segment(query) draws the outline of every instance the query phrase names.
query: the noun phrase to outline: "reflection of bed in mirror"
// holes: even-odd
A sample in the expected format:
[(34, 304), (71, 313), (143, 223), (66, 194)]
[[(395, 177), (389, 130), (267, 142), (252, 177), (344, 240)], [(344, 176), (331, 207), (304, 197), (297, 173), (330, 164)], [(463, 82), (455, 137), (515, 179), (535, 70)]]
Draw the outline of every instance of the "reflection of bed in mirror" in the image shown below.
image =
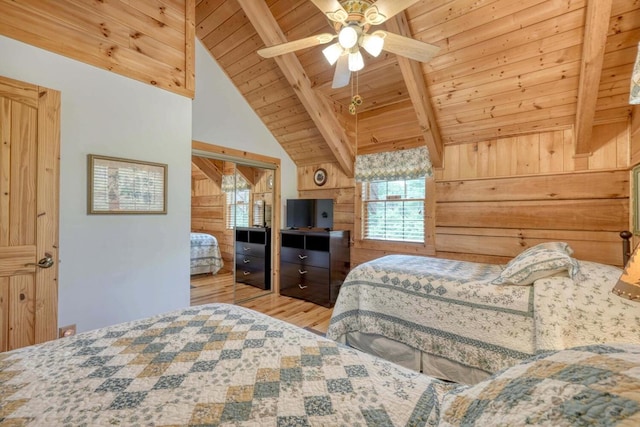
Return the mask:
[(213, 236), (209, 234), (191, 232), (190, 268), (190, 275), (210, 273), (215, 275), (224, 265), (217, 239)]

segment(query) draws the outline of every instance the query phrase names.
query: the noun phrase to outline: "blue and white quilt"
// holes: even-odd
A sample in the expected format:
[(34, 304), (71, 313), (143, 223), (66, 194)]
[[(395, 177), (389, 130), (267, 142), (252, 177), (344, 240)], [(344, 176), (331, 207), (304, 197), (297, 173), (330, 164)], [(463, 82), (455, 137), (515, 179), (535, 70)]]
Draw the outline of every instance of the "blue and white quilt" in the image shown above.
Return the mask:
[(216, 274), (224, 265), (223, 261), (217, 240), (214, 236), (203, 233), (191, 233), (190, 268), (190, 275), (208, 273)]
[(442, 397), (455, 386), (400, 367), (391, 363), (343, 346), (297, 327), (241, 307), (221, 303), (193, 307), (142, 320), (101, 329), (31, 347), (0, 354), (0, 424), (15, 426), (290, 426), (372, 426), (437, 425)]
[(610, 293), (621, 272), (620, 268), (580, 261), (581, 279), (575, 281), (563, 274), (537, 280), (530, 286), (496, 285), (491, 283), (502, 271), (502, 266), (417, 256), (391, 255), (361, 265), (351, 271), (342, 286), (333, 313), (326, 337), (344, 342), (346, 333), (356, 331), (384, 336), (424, 352), (491, 373), (507, 368), (541, 351), (562, 349), (573, 346), (611, 341), (640, 343), (640, 306)]

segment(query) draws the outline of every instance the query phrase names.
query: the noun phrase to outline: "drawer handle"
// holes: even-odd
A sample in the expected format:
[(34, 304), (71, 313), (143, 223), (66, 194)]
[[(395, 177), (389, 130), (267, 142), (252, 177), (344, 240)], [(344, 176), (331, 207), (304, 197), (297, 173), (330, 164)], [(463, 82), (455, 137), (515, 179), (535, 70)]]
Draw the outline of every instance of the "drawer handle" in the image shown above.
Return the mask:
[(299, 259), (303, 260), (307, 258), (309, 256), (303, 255), (298, 255)]
[(243, 274), (245, 276), (249, 275), (252, 273), (249, 271), (244, 271)]
[(244, 252), (245, 251), (248, 251), (252, 248), (248, 247), (243, 247)]
[(250, 263), (250, 259), (245, 259), (244, 258), (243, 263), (246, 263), (244, 264)]
[(302, 275), (307, 274), (307, 271), (306, 270), (300, 271), (302, 270), (298, 269), (299, 274)]
[(300, 284), (298, 284), (298, 287), (301, 289), (305, 289), (309, 286), (304, 286)]

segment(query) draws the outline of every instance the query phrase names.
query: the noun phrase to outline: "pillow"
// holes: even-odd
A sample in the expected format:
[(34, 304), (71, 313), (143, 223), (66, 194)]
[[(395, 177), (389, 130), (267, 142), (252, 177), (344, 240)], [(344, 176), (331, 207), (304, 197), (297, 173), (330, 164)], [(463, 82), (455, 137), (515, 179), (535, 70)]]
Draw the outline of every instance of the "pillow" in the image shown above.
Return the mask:
[(460, 387), (446, 394), (443, 399), (438, 426), (446, 427), (463, 425), (472, 426), (514, 426), (537, 425), (560, 426), (589, 426), (636, 425), (640, 416), (640, 377), (636, 374), (640, 368), (640, 345), (594, 345), (541, 354), (511, 367), (476, 385)]
[(498, 277), (491, 282), (496, 284), (531, 285), (535, 280), (553, 275), (566, 270), (571, 278), (576, 277), (579, 269), (577, 261), (569, 256), (574, 252), (567, 243), (561, 242), (550, 242), (539, 244), (524, 251), (517, 256), (508, 263)]

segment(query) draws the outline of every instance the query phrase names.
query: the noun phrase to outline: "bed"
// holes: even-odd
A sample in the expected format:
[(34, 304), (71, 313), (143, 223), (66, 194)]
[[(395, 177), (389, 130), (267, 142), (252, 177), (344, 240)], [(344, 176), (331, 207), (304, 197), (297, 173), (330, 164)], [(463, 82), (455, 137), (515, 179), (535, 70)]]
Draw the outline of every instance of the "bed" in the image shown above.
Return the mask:
[(218, 244), (217, 239), (213, 236), (209, 234), (192, 232), (190, 239), (191, 244), (190, 255), (190, 275), (210, 273), (215, 274), (222, 268), (224, 264)]
[(640, 344), (640, 304), (612, 295), (611, 290), (622, 272), (619, 268), (571, 258), (571, 250), (565, 243), (542, 244), (524, 252), (505, 266), (415, 256), (391, 255), (361, 265), (350, 272), (341, 288), (327, 333), (327, 337), (432, 376), (466, 384), (474, 384), (499, 371), (541, 352), (610, 341)]
[(307, 331), (241, 307), (221, 303), (194, 307), (142, 320), (110, 327), (0, 355), (0, 420), (2, 424), (51, 426), (64, 425), (265, 425), (269, 426), (340, 425), (412, 425), (437, 423), (439, 402), (453, 386), (343, 346)]
[(336, 426), (495, 425), (545, 424), (550, 425), (615, 425), (617, 421), (632, 424), (640, 418), (640, 346), (591, 346), (540, 355), (470, 388), (444, 382), (339, 344), (328, 339), (245, 308), (221, 303), (188, 308), (0, 354), (0, 418), (2, 425), (69, 426), (135, 425)]

